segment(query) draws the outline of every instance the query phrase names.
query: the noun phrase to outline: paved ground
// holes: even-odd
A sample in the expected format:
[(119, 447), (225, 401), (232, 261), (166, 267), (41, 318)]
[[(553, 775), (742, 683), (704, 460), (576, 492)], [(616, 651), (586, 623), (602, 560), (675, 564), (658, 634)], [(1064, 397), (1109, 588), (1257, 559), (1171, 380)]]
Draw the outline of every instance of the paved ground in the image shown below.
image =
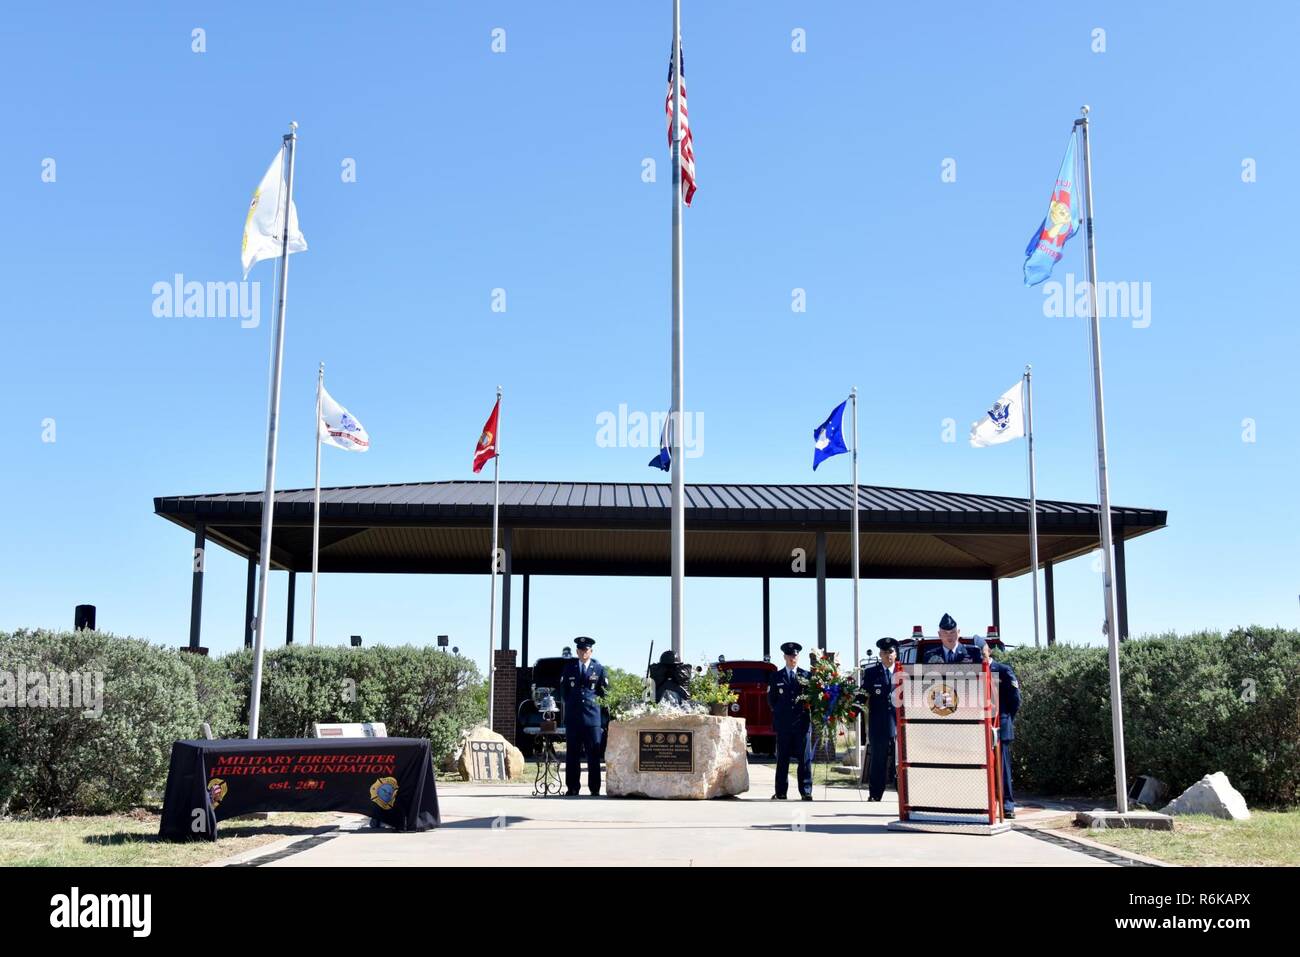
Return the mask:
[(262, 852), (261, 866), (398, 866), (517, 865), (522, 862), (546, 862), (553, 865), (628, 864), (655, 866), (750, 866), (815, 864), (953, 866), (996, 863), (1011, 866), (1107, 866), (1105, 859), (1019, 831), (989, 837), (888, 831), (887, 822), (898, 818), (892, 791), (882, 803), (869, 803), (855, 789), (818, 787), (814, 802), (771, 802), (773, 772), (770, 765), (751, 764), (751, 790), (745, 797), (710, 801), (659, 801), (612, 798), (533, 798), (530, 786), (506, 785), (438, 784), (442, 828), (414, 835), (368, 829), (361, 818), (351, 818), (334, 837), (312, 839)]

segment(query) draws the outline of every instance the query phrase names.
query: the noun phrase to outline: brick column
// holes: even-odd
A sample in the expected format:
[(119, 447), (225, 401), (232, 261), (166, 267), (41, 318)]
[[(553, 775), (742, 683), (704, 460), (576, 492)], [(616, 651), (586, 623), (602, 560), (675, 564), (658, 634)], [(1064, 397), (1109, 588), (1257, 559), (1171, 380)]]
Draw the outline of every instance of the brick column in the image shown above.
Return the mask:
[(495, 699), (491, 724), (492, 729), (503, 736), (511, 745), (516, 743), (517, 727), (517, 684), (516, 651), (499, 649), (495, 653)]

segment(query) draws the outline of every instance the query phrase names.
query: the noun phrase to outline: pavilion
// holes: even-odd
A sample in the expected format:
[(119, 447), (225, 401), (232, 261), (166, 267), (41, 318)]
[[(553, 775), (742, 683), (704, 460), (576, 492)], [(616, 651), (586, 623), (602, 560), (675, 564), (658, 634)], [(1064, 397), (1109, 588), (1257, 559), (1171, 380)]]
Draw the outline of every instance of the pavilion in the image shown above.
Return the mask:
[[(670, 545), (670, 486), (665, 483), (520, 482), (500, 483), (500, 546), (504, 552), (501, 651), (511, 650), (512, 575), (522, 575), (521, 657), (527, 665), (531, 575), (668, 576)], [(697, 484), (686, 486), (686, 575), (704, 577), (748, 577), (762, 580), (763, 656), (770, 656), (769, 586), (771, 578), (807, 578), (816, 581), (817, 646), (826, 648), (826, 580), (850, 577), (850, 485)], [(441, 481), (322, 489), (319, 568), (322, 573), (472, 574), (488, 571), (494, 489), (490, 481)], [(860, 485), (860, 573), (863, 579), (986, 580), (991, 588), (991, 621), (1000, 628), (998, 581), (1029, 572), (1028, 503), (1024, 498)], [(248, 560), (244, 643), (251, 644), (262, 492), (155, 497), (155, 513), (193, 532), (196, 551), (212, 541)], [(1039, 500), (1039, 559), (1044, 571), (1047, 641), (1056, 641), (1053, 566), (1100, 547), (1097, 505)], [(313, 489), (276, 491), (271, 568), (288, 572), (287, 644), (293, 642), (296, 575), (312, 568)], [(1128, 637), (1125, 542), (1166, 525), (1166, 512), (1152, 509), (1112, 508), (1120, 636)], [(199, 650), (204, 564), (194, 563), (189, 648)]]

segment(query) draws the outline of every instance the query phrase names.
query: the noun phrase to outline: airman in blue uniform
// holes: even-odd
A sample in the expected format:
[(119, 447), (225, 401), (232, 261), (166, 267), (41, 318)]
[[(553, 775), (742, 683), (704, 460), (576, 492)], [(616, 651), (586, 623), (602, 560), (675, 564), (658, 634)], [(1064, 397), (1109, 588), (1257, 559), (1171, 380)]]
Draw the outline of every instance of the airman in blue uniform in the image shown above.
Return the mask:
[(942, 643), (942, 647), (932, 648), (926, 653), (924, 664), (965, 663), (981, 663), (984, 656), (983, 649), (972, 645), (964, 645), (960, 643), (960, 631), (956, 622), (950, 614), (945, 613), (939, 623), (939, 636)]
[(583, 636), (575, 639), (576, 657), (567, 662), (561, 676), (561, 688), (564, 704), (566, 740), (566, 796), (578, 796), (581, 780), (581, 759), (585, 752), (588, 768), (588, 784), (591, 795), (599, 795), (601, 783), (600, 759), (603, 731), (600, 699), (604, 697), (609, 686), (609, 680), (605, 669), (592, 655), (593, 638)]
[(995, 661), (990, 665), (994, 678), (998, 681), (999, 738), (1001, 753), (1003, 784), (1002, 800), (1005, 817), (1014, 819), (1016, 815), (1013, 795), (1011, 757), (1014, 738), (1014, 719), (1021, 705), (1021, 694), (1018, 680), (1011, 665)]
[(803, 800), (811, 801), (813, 788), (812, 769), (811, 719), (803, 697), (809, 673), (798, 667), (798, 655), (803, 646), (789, 641), (780, 646), (787, 664), (769, 677), (768, 701), (772, 711), (774, 729), (776, 733), (776, 772), (774, 801), (787, 799), (789, 766), (792, 755), (796, 759), (798, 788)]
[(892, 638), (882, 638), (877, 643), (880, 653), (879, 660), (864, 669), (862, 691), (866, 703), (870, 760), (868, 785), (870, 801), (880, 801), (890, 777), (890, 767), (895, 757), (895, 741), (897, 733), (896, 711), (893, 698), (894, 679), (893, 670), (899, 642)]

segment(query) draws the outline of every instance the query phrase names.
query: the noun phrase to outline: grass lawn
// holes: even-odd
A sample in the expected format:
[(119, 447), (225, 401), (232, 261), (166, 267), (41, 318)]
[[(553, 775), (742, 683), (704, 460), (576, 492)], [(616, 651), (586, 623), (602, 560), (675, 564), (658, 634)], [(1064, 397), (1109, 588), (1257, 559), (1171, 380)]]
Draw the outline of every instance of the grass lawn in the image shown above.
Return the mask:
[(1256, 866), (1261, 865), (1300, 866), (1300, 808), (1287, 811), (1253, 811), (1249, 821), (1230, 821), (1202, 815), (1176, 816), (1174, 832), (1134, 829), (1090, 829), (1076, 828), (1074, 832), (1097, 842), (1173, 864), (1205, 866), (1226, 865)]
[(217, 842), (168, 843), (158, 839), (159, 815), (156, 810), (138, 808), (126, 813), (100, 816), (74, 816), (52, 819), (0, 819), (0, 866), (194, 866), (225, 858), (294, 835), (305, 834), (332, 826), (338, 818), (328, 813), (277, 813), (273, 820), (222, 821)]

